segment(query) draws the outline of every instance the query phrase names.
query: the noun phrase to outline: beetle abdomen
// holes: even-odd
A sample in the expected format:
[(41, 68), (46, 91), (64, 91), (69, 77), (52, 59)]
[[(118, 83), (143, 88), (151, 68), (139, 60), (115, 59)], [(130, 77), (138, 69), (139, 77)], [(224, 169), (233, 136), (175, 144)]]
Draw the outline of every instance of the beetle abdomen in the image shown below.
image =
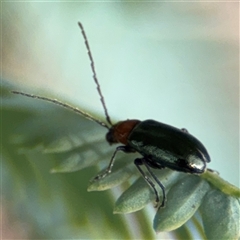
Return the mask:
[(210, 157), (202, 143), (200, 141), (190, 134), (177, 128), (152, 120), (145, 120), (136, 125), (129, 135), (128, 140), (128, 145), (130, 146), (145, 157), (151, 166), (158, 168), (161, 168), (161, 166), (170, 168), (175, 170), (194, 173), (201, 173), (205, 171), (206, 166), (206, 162), (210, 162)]

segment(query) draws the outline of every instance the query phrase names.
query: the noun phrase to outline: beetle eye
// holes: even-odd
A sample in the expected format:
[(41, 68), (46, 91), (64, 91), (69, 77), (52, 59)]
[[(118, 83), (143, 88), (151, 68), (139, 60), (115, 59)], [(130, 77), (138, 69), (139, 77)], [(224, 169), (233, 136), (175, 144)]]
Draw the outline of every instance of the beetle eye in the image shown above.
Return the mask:
[(111, 128), (108, 133), (106, 135), (106, 139), (107, 141), (110, 145), (114, 143), (118, 143), (117, 142), (114, 136), (114, 132)]

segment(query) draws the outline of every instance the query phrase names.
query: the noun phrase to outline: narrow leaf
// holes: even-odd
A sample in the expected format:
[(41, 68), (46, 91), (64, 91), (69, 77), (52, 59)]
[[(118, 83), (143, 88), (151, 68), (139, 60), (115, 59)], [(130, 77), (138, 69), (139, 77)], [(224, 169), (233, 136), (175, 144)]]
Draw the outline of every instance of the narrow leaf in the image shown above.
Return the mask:
[[(51, 170), (52, 173), (69, 172), (73, 172), (78, 171), (87, 167), (91, 166), (96, 163), (102, 159), (110, 159), (110, 149), (104, 153), (99, 151), (95, 151), (97, 150), (90, 145), (92, 144), (85, 143), (85, 144), (71, 151), (60, 153), (55, 154), (57, 159), (61, 161), (53, 168)], [(101, 142), (98, 142), (97, 148), (102, 146), (107, 144), (103, 140), (102, 144)]]
[[(142, 177), (141, 177), (119, 197), (115, 205), (114, 212), (115, 213), (128, 213), (137, 211), (143, 208), (149, 203), (154, 200), (155, 200), (155, 196), (154, 193)], [(177, 172), (166, 169), (162, 170), (155, 171), (155, 174), (165, 187), (166, 190), (178, 179), (181, 174)], [(161, 197), (162, 195), (161, 189), (159, 192)]]
[(207, 238), (208, 239), (220, 239), (229, 240), (238, 239), (240, 234), (240, 208), (239, 203), (237, 199), (227, 195), (216, 189), (212, 189), (214, 190), (209, 191), (204, 198), (203, 203), (200, 209), (201, 209), (203, 224)]
[(91, 181), (89, 185), (87, 190), (90, 192), (91, 191), (101, 191), (106, 190), (119, 185), (128, 180), (131, 176), (133, 172), (133, 171), (132, 167), (128, 166), (129, 167), (123, 167), (119, 169), (112, 172), (105, 177), (96, 181)]
[(201, 204), (202, 199), (208, 190), (209, 186), (207, 182), (203, 180), (198, 176), (190, 175), (184, 178), (171, 188), (167, 196), (168, 201), (165, 208), (160, 208), (155, 216), (154, 221), (154, 227), (155, 231), (160, 232), (167, 231), (171, 231), (178, 228), (191, 218)]

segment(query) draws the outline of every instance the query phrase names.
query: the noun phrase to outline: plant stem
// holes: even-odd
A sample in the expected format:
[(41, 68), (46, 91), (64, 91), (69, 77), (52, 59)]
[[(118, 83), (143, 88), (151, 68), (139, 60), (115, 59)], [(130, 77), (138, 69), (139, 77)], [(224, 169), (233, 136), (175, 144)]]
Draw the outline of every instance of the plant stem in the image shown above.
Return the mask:
[(213, 185), (224, 193), (231, 196), (235, 197), (240, 198), (240, 189), (226, 181), (219, 176), (216, 172), (210, 171), (209, 170), (200, 176), (205, 179)]

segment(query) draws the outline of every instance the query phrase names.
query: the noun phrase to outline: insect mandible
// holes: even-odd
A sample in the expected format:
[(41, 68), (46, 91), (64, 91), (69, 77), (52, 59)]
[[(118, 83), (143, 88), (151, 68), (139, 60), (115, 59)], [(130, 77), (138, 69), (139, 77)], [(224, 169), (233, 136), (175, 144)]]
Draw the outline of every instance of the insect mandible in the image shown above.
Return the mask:
[(106, 136), (106, 139), (109, 144), (121, 143), (122, 145), (116, 148), (111, 158), (108, 166), (103, 173), (96, 176), (93, 181), (96, 181), (105, 177), (111, 172), (117, 152), (121, 151), (128, 153), (138, 152), (142, 157), (134, 159), (134, 164), (154, 192), (156, 197), (156, 206), (159, 206), (159, 195), (154, 183), (150, 177), (143, 171), (142, 167), (143, 165), (162, 190), (162, 201), (160, 207), (164, 207), (166, 199), (165, 189), (163, 185), (155, 175), (151, 169), (153, 168), (157, 169), (168, 168), (179, 171), (194, 174), (203, 174), (206, 170), (206, 164), (210, 161), (210, 157), (206, 149), (200, 141), (189, 133), (186, 129), (179, 129), (163, 123), (152, 120), (146, 120), (142, 121), (135, 119), (129, 119), (112, 124), (97, 77), (91, 52), (87, 37), (84, 29), (81, 23), (77, 22), (80, 27), (87, 50), (90, 61), (93, 74), (93, 78), (96, 84), (97, 88), (104, 111), (107, 124), (95, 118), (79, 109), (57, 100), (13, 90), (12, 93), (43, 100), (54, 103), (69, 109), (91, 120), (108, 129)]

